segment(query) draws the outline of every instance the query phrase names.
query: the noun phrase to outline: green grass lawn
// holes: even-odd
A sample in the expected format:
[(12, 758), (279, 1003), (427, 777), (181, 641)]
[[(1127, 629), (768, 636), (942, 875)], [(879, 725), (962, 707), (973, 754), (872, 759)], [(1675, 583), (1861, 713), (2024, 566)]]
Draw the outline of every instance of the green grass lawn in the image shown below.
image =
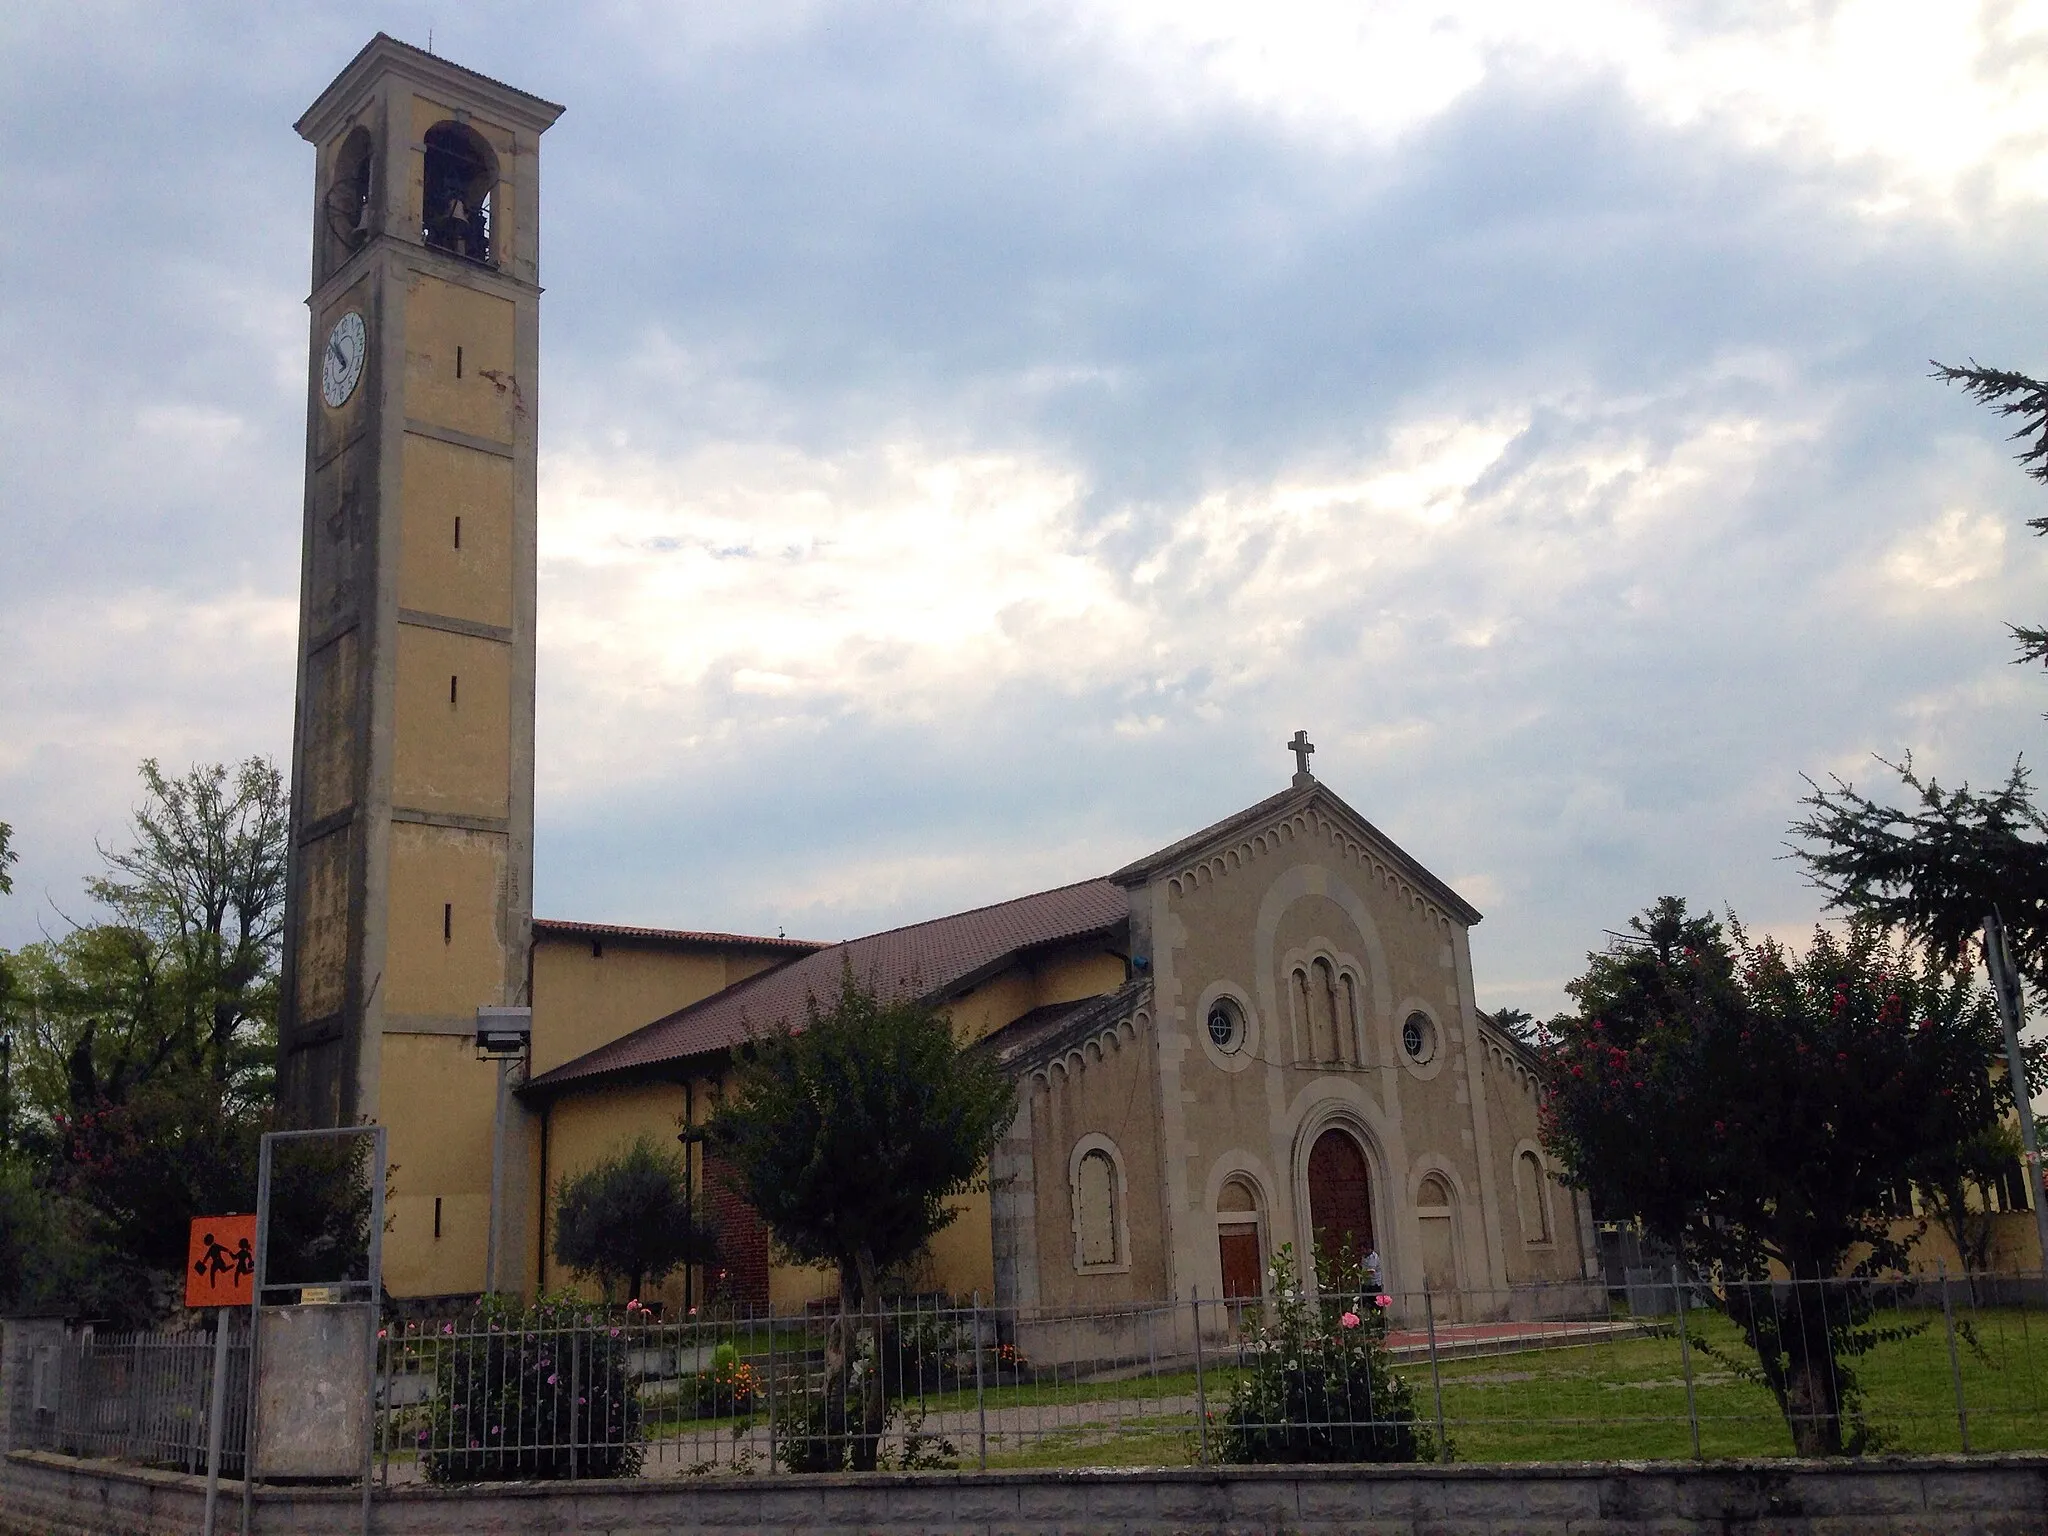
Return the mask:
[[(1676, 1328), (1581, 1345), (1442, 1362), (1443, 1420), (1458, 1461), (1688, 1458), (1693, 1454), (1684, 1357)], [(2048, 1314), (2016, 1308), (1959, 1308), (1954, 1362), (1940, 1311), (1886, 1315), (1885, 1325), (1927, 1325), (1909, 1336), (1887, 1340), (1851, 1364), (1863, 1387), (1862, 1411), (1878, 1450), (1926, 1453), (1962, 1450), (1956, 1389), (1960, 1377), (1972, 1451), (2048, 1448)], [(979, 1398), (988, 1423), (990, 1467), (1185, 1465), (1197, 1459), (1196, 1376), (1190, 1371), (1117, 1382), (987, 1383)], [(1745, 1374), (1755, 1363), (1733, 1326), (1715, 1313), (1688, 1315), (1688, 1340), (1701, 1455), (1711, 1458), (1791, 1455), (1791, 1435), (1769, 1391)], [(934, 1430), (943, 1417), (963, 1467), (976, 1464), (976, 1393), (971, 1385), (920, 1399)], [(683, 1441), (731, 1434), (731, 1419), (679, 1420), (671, 1402), (649, 1402), (648, 1438)], [(1201, 1379), (1209, 1409), (1220, 1418), (1238, 1372), (1223, 1354)], [(1402, 1364), (1423, 1420), (1436, 1418), (1436, 1399), (1427, 1363)]]

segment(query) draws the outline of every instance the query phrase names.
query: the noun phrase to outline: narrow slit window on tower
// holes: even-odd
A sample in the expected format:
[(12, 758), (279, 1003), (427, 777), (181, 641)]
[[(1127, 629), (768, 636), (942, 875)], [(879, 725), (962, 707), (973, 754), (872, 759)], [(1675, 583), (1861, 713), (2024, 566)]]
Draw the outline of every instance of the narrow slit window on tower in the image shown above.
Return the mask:
[(433, 1225), (433, 1238), (438, 1241), (442, 1234), (442, 1197), (436, 1196), (434, 1200)]
[(452, 943), (452, 903), (444, 903), (444, 920), (443, 924), (444, 934), (444, 943)]
[(453, 547), (458, 550), (461, 548), (461, 516), (457, 514), (454, 518), (453, 541)]
[(463, 377), (463, 347), (459, 344), (456, 349), (455, 372), (458, 381)]
[(457, 675), (451, 675), (450, 681), (449, 700), (451, 706), (456, 705), (457, 697), (458, 679)]

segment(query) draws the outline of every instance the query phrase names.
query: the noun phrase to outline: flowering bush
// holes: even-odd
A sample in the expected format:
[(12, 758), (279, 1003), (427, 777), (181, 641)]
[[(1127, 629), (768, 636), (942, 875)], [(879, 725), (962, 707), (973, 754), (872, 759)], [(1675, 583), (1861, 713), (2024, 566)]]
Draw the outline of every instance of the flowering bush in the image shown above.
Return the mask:
[(644, 1454), (638, 1386), (627, 1369), (634, 1328), (613, 1325), (600, 1308), (567, 1294), (542, 1297), (530, 1310), (497, 1296), (488, 1297), (461, 1327), (444, 1322), (407, 1335), (400, 1347), (433, 1360), (437, 1388), (425, 1424), (417, 1431), (423, 1472), (434, 1483), (568, 1477), (573, 1463), (578, 1477), (637, 1476)]
[(1305, 1298), (1291, 1245), (1281, 1245), (1270, 1265), (1270, 1316), (1257, 1315), (1247, 1351), (1247, 1369), (1234, 1388), (1217, 1437), (1219, 1459), (1231, 1463), (1410, 1461), (1434, 1456), (1433, 1438), (1417, 1421), (1410, 1387), (1393, 1369), (1384, 1344), (1390, 1299), (1368, 1286), (1364, 1269), (1348, 1252), (1322, 1258), (1318, 1299)]
[(687, 1402), (693, 1404), (691, 1410), (697, 1418), (721, 1418), (751, 1414), (764, 1390), (759, 1374), (752, 1365), (740, 1360), (734, 1344), (722, 1343), (715, 1350), (711, 1367), (694, 1375)]

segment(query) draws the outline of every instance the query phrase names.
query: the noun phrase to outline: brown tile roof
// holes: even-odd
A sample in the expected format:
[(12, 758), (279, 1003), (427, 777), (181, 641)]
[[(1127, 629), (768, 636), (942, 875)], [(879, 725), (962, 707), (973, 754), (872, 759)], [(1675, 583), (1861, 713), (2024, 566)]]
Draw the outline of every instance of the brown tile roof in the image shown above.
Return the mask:
[(826, 942), (770, 936), (760, 936), (546, 919), (534, 919), (534, 934), (586, 938), (613, 938), (687, 945), (759, 949), (805, 953), (828, 947)]
[(1191, 861), (1196, 855), (1255, 826), (1318, 803), (1364, 835), (1393, 864), (1468, 926), (1481, 922), (1482, 915), (1451, 888), (1319, 781), (1298, 789), (1288, 789), (1113, 872), (1108, 879), (1128, 888), (1144, 884), (1154, 875)]
[(1025, 950), (1112, 930), (1127, 921), (1128, 901), (1123, 888), (1100, 878), (829, 946), (746, 980), (654, 1022), (535, 1078), (524, 1091), (540, 1094), (593, 1079), (652, 1068), (739, 1044), (748, 1034), (801, 1018), (808, 996), (831, 996), (845, 964), (885, 996), (943, 997), (964, 990)]

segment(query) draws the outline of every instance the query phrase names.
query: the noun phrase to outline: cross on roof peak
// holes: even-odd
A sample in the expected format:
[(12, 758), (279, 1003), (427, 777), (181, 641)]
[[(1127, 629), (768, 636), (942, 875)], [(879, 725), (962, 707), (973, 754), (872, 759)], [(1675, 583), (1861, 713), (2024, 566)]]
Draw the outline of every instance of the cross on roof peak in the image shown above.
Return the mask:
[(1286, 746), (1295, 756), (1297, 765), (1292, 787), (1302, 788), (1314, 783), (1314, 777), (1308, 767), (1308, 758), (1316, 749), (1308, 739), (1305, 730), (1298, 729)]

